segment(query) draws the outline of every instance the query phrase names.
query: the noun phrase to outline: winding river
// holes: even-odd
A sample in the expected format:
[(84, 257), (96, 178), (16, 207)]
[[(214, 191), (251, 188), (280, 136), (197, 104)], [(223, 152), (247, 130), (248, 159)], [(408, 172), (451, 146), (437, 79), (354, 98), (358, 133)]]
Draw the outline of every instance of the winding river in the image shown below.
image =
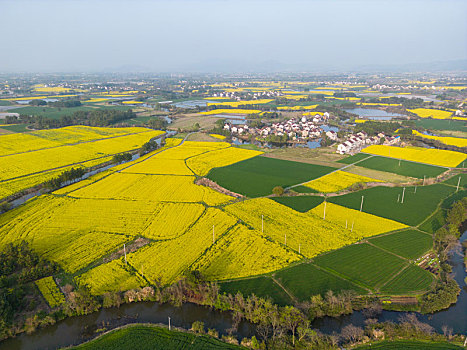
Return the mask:
[[(230, 314), (194, 304), (185, 304), (180, 307), (152, 302), (141, 302), (139, 303), (125, 304), (118, 308), (102, 309), (95, 313), (88, 315), (68, 318), (54, 325), (38, 330), (30, 335), (22, 334), (15, 338), (8, 339), (0, 343), (0, 350), (19, 350), (56, 349), (81, 343), (94, 337), (96, 329), (119, 326), (130, 323), (168, 323), (168, 318), (171, 317), (171, 325), (188, 329), (194, 321), (204, 321), (205, 329), (210, 328), (216, 329), (220, 335), (225, 335), (233, 323)], [(456, 280), (462, 289), (456, 304), (446, 310), (430, 315), (418, 315), (419, 320), (427, 323), (434, 327), (438, 332), (442, 332), (441, 326), (447, 325), (456, 333), (467, 333), (467, 289), (464, 280), (467, 275), (463, 262), (463, 254), (454, 254), (451, 258), (451, 263)], [(358, 311), (348, 315), (336, 318), (326, 317), (314, 321), (311, 326), (327, 334), (340, 331), (342, 327), (351, 324), (363, 327), (365, 318), (362, 312)], [(237, 338), (250, 337), (255, 334), (255, 326), (249, 322), (241, 321), (236, 334)], [(406, 312), (384, 311), (378, 317), (379, 321), (396, 321)], [(460, 239), (461, 243), (467, 239), (467, 231), (465, 231)]]

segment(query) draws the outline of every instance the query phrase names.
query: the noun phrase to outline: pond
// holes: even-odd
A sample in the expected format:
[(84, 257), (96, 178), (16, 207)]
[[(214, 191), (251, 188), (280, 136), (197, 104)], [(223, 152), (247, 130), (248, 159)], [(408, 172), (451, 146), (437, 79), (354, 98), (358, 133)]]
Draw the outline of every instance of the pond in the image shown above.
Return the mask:
[(170, 104), (178, 108), (184, 108), (188, 109), (192, 108), (196, 108), (197, 106), (202, 107), (206, 107), (207, 105), (207, 103), (216, 103), (216, 101), (204, 100), (191, 100), (187, 101), (184, 101), (172, 103)]
[(404, 115), (396, 113), (389, 113), (384, 110), (374, 109), (357, 108), (353, 108), (351, 109), (345, 109), (346, 112), (352, 113), (368, 119), (379, 120), (390, 120), (394, 117), (399, 117)]

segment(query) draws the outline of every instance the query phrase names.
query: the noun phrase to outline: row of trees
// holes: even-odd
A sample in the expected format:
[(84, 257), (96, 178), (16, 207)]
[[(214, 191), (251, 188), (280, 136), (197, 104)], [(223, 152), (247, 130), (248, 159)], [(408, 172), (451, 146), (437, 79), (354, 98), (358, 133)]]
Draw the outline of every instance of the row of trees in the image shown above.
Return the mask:
[(120, 122), (131, 119), (136, 117), (136, 114), (130, 110), (124, 111), (112, 109), (96, 109), (98, 110), (86, 111), (77, 111), (70, 115), (64, 115), (57, 119), (53, 119), (38, 115), (21, 115), (18, 117), (10, 116), (5, 120), (9, 124), (22, 123), (31, 125), (35, 129), (39, 129), (58, 128), (73, 125), (108, 126)]
[(63, 185), (65, 184), (69, 184), (75, 180), (81, 178), (86, 172), (86, 168), (85, 168), (79, 167), (81, 168), (72, 168), (69, 170), (63, 172), (59, 175), (58, 176), (51, 179), (44, 183), (44, 187), (48, 189), (53, 190), (59, 188)]
[(428, 293), (422, 296), (420, 303), (422, 312), (427, 313), (435, 312), (446, 308), (457, 301), (457, 297), (460, 291), (459, 285), (450, 275), (452, 268), (448, 261), (450, 252), (459, 244), (458, 240), (460, 236), (459, 228), (467, 218), (467, 198), (465, 197), (454, 203), (451, 208), (447, 212), (444, 225), (435, 232), (434, 237), (434, 250), (438, 257), (440, 266), (439, 279), (433, 289)]

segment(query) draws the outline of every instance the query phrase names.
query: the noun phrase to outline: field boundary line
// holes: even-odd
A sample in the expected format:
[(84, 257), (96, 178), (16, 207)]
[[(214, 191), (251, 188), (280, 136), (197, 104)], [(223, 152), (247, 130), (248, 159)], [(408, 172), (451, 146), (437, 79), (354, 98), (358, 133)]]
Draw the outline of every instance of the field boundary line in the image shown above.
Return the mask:
[(273, 276), (270, 276), (271, 280), (276, 284), (288, 295), (292, 302), (296, 304), (297, 302), (297, 298), (290, 292)]
[(333, 275), (349, 282), (353, 284), (369, 291), (374, 294), (374, 290), (369, 286), (359, 281), (358, 282), (330, 268), (325, 267), (315, 264), (317, 263), (312, 262), (310, 264), (320, 269)]
[(410, 259), (408, 259), (399, 255), (388, 250), (384, 248), (382, 248), (372, 243), (367, 240), (367, 242), (366, 243), (372, 246), (385, 252), (393, 255), (399, 258), (404, 260), (405, 261), (410, 261)]
[(378, 290), (381, 290), (382, 287), (383, 289), (385, 285), (394, 279), (404, 271), (412, 264), (408, 263), (400, 270), (400, 271), (395, 274), (384, 283), (380, 286), (378, 286)]
[(347, 168), (356, 164), (362, 161), (370, 158), (374, 156), (372, 155), (370, 155), (370, 156), (355, 162), (350, 164), (344, 165), (343, 167), (339, 168), (336, 169), (328, 173), (314, 179), (309, 180), (301, 183), (290, 186), (285, 188), (287, 190), (296, 187), (301, 186), (311, 181), (314, 181), (319, 179), (336, 172), (338, 171), (342, 171)]

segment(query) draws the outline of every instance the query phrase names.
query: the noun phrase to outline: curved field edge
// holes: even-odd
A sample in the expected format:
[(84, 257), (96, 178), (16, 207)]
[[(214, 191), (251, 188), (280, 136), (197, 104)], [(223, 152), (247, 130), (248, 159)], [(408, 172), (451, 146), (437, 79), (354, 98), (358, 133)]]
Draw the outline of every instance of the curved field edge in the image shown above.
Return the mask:
[(64, 349), (87, 350), (111, 350), (118, 349), (122, 350), (145, 349), (154, 349), (159, 348), (161, 349), (184, 348), (208, 350), (221, 349), (244, 349), (243, 347), (226, 343), (213, 337), (206, 335), (200, 335), (177, 328), (174, 330), (168, 330), (168, 328), (161, 325), (147, 324), (130, 324), (112, 330), (102, 334), (96, 338), (80, 345), (64, 348)]

